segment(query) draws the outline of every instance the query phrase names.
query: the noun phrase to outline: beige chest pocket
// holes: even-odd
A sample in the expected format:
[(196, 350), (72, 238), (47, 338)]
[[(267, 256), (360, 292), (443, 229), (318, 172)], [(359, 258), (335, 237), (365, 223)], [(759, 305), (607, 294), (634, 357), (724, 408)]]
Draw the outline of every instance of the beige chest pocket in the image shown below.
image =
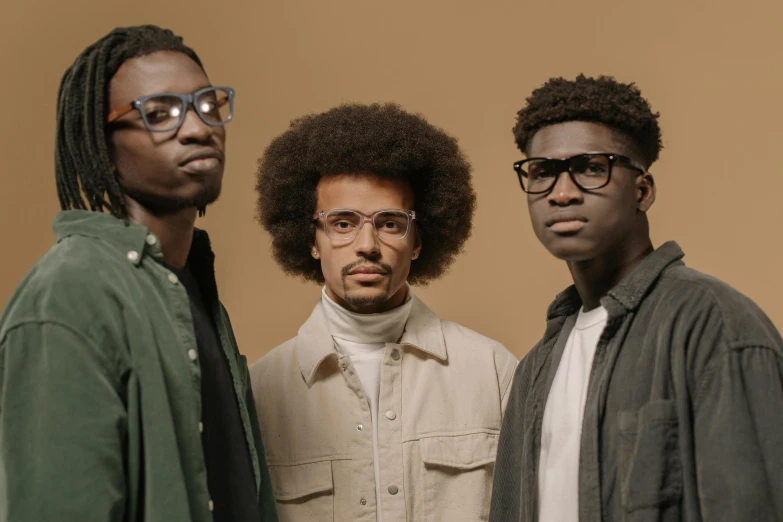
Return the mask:
[(492, 479), (497, 448), (498, 433), (475, 433), (464, 435), (429, 437), (419, 440), (421, 456), (424, 467), (423, 479), (424, 487), (424, 494), (421, 499), (424, 503), (419, 511), (425, 515), (415, 520), (436, 521), (447, 520), (451, 522), (488, 520)]
[(332, 522), (334, 518), (332, 469), (330, 461), (291, 465), (269, 465), (273, 491), (276, 499), (279, 518), (280, 522), (308, 521), (319, 522)]

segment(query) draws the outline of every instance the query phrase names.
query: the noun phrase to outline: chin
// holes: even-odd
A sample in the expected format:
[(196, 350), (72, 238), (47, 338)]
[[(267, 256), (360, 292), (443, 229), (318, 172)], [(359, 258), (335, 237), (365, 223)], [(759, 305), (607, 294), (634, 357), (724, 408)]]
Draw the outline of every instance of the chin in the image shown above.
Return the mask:
[(553, 238), (543, 243), (545, 247), (555, 258), (568, 262), (577, 262), (592, 259), (597, 256), (597, 249), (595, 243), (573, 236)]
[(344, 297), (345, 301), (355, 307), (377, 306), (384, 303), (389, 300), (390, 297), (384, 289), (379, 287), (361, 287), (363, 288), (348, 291)]

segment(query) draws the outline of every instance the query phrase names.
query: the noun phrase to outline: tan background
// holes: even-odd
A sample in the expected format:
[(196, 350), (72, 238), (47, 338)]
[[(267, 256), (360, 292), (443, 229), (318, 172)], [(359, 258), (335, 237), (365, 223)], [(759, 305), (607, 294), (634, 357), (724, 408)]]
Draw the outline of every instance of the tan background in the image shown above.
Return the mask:
[(783, 328), (781, 261), (783, 122), (783, 2), (776, 0), (733, 2), (663, 0), (643, 2), (598, 0), (478, 1), (430, 0), (383, 2), (368, 0), (190, 1), (31, 0), (4, 4), (0, 29), (2, 186), (0, 206), (3, 246), (0, 299), (3, 304), (27, 269), (52, 244), (51, 221), (58, 209), (53, 172), (56, 91), (62, 74), (81, 50), (115, 26), (152, 23), (173, 28), (200, 54), (214, 83), (233, 85), (238, 92), (236, 120), (229, 126), (229, 159), (222, 197), (199, 224), (210, 231), (218, 257), (218, 280), (242, 349), (252, 361), (297, 332), (319, 294), (319, 288), (285, 277), (270, 258), (268, 237), (255, 222), (254, 163), (272, 137), (284, 130), (291, 118), (348, 101), (396, 101), (457, 136), (474, 165), (479, 204), (474, 233), (467, 250), (445, 278), (416, 292), (439, 314), (504, 342), (518, 357), (524, 355), (543, 332), (545, 306), (570, 281), (565, 266), (549, 256), (531, 232), (525, 201), (510, 165), (518, 158), (510, 130), (527, 94), (551, 76), (611, 74), (623, 81), (636, 81), (661, 117), (665, 149), (654, 169), (660, 189), (651, 214), (654, 244), (675, 238), (684, 248), (688, 264), (729, 282), (760, 304), (779, 328)]

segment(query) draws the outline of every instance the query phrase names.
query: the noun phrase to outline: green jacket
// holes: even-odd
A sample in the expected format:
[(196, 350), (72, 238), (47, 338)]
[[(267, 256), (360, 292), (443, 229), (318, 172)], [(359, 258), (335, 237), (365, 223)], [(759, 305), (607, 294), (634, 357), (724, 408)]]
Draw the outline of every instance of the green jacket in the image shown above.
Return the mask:
[[(85, 211), (64, 211), (55, 218), (54, 227), (57, 242), (24, 278), (8, 303), (0, 321), (0, 522), (12, 521), (145, 522), (212, 521), (211, 508), (200, 434), (200, 367), (187, 290), (164, 265), (159, 242), (144, 226), (126, 223), (107, 214)], [(221, 343), (227, 356), (256, 479), (263, 522), (277, 521), (276, 509), (253, 402), (246, 359), (239, 353), (226, 311), (216, 298), (213, 313)], [(214, 259), (206, 233), (196, 229), (188, 263), (196, 277), (214, 287)]]

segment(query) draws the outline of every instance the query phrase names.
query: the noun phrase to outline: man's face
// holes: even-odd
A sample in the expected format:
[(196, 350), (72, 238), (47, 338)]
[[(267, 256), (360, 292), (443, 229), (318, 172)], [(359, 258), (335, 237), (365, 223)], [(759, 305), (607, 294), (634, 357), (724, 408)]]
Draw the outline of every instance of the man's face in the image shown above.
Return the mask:
[[(109, 144), (112, 160), (118, 172), (120, 184), (127, 195), (155, 215), (166, 215), (191, 207), (203, 208), (217, 199), (220, 193), (224, 167), (225, 127), (206, 125), (189, 105), (184, 121), (179, 129), (166, 132), (151, 132), (146, 128), (138, 111), (134, 110), (110, 124)], [(211, 84), (199, 65), (183, 53), (172, 51), (162, 51), (131, 59), (122, 64), (110, 82), (109, 111), (114, 110), (141, 96), (166, 92), (187, 94)]]
[[(311, 255), (321, 261), (321, 267), (326, 283), (326, 291), (330, 298), (347, 309), (359, 313), (379, 313), (403, 304), (407, 290), (405, 285), (410, 269), (411, 261), (417, 257), (421, 248), (418, 243), (414, 220), (407, 236), (402, 239), (383, 239), (376, 234), (371, 222), (366, 222), (353, 240), (333, 239), (325, 233), (323, 220), (318, 219)], [(413, 193), (406, 181), (398, 179), (387, 179), (367, 174), (344, 174), (324, 176), (318, 184), (316, 211), (338, 209), (350, 209), (369, 215), (381, 210), (413, 210)]]
[[(577, 187), (566, 171), (560, 174), (552, 190), (544, 194), (528, 194), (528, 206), (534, 231), (541, 242), (555, 257), (567, 261), (583, 261), (596, 258), (619, 249), (641, 230), (640, 225), (646, 219), (644, 213), (654, 203), (655, 191), (651, 176), (614, 163), (609, 184), (602, 188), (586, 192)], [(578, 121), (572, 121), (547, 126), (538, 131), (528, 145), (527, 156), (562, 159), (585, 153), (601, 152), (620, 154), (642, 163), (641, 158), (617, 132), (603, 125)]]

